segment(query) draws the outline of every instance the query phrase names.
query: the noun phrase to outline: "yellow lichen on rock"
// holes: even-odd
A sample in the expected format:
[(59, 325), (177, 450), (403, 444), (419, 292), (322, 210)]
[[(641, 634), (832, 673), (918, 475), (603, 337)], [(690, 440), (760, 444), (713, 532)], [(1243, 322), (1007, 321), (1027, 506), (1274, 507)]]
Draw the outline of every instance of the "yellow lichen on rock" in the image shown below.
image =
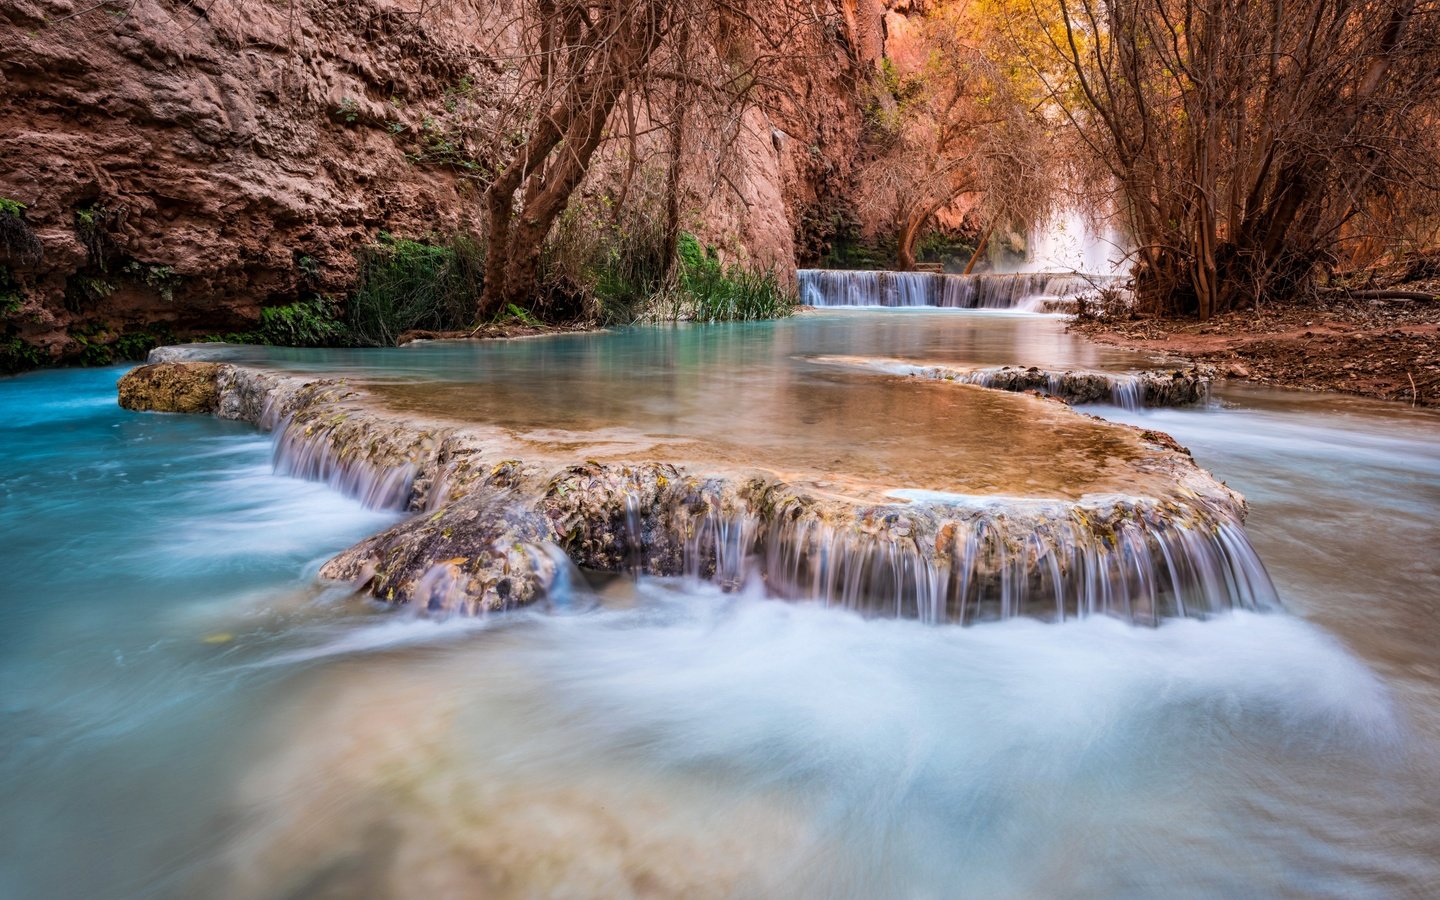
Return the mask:
[(126, 374), (118, 384), (119, 404), (129, 410), (188, 413), (209, 413), (215, 411), (219, 398), (217, 378), (221, 365), (213, 363), (161, 363), (139, 367)]

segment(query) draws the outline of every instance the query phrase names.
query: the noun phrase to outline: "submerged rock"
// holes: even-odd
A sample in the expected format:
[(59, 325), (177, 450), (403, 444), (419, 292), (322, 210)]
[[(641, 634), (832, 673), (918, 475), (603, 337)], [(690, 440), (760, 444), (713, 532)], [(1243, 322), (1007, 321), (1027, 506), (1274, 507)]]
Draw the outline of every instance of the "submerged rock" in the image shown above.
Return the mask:
[(351, 583), (388, 602), (413, 605), (430, 612), (473, 615), (528, 604), (542, 597), (553, 582), (559, 565), (545, 547), (553, 535), (543, 518), (522, 506), (511, 505), (489, 494), (478, 493), (450, 504), (432, 514), (421, 514), (353, 547), (328, 562), (320, 571), (323, 578)]
[(908, 362), (903, 360), (857, 357), (820, 357), (818, 362), (861, 368), (888, 374), (910, 376), (939, 381), (963, 383), (1012, 392), (1036, 391), (1074, 403), (1111, 403), (1126, 408), (1187, 406), (1208, 402), (1210, 386), (1216, 374), (1214, 367), (1198, 365), (1179, 368), (1120, 373), (1013, 366), (974, 368)]
[(124, 375), (118, 385), (119, 405), (129, 410), (188, 413), (213, 413), (217, 409), (220, 393), (217, 379), (221, 366), (213, 363), (160, 363), (139, 367)]

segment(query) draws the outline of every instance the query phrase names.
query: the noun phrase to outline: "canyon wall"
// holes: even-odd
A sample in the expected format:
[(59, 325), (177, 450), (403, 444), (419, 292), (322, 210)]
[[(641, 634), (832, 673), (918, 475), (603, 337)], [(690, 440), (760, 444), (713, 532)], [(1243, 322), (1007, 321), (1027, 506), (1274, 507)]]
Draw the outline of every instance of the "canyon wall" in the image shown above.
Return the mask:
[[(320, 294), (343, 296), (357, 277), (356, 252), (383, 231), (406, 237), (480, 231), (480, 183), (464, 154), (467, 107), (486, 102), (476, 89), (498, 65), (476, 49), (495, 4), (480, 0), (306, 0), (235, 3), (146, 0), (99, 6), (73, 0), (11, 0), (0, 8), (0, 308), (0, 365), (104, 359), (106, 344), (140, 348), (151, 338), (171, 339), (252, 327), (262, 308)], [(782, 92), (789, 100), (773, 109), (751, 109), (727, 154), (731, 168), (723, 190), (689, 184), (699, 236), (742, 256), (793, 271), (796, 239), (817, 207), (847, 186), (863, 125), (858, 85), (884, 46), (884, 7), (874, 0), (833, 0), (815, 5), (826, 25)]]

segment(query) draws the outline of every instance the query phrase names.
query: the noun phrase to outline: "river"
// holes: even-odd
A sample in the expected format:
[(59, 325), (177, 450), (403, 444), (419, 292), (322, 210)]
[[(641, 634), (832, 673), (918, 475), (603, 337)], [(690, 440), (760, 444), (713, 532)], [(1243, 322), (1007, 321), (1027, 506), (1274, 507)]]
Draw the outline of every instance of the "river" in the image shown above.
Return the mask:
[[(1135, 627), (1104, 616), (1057, 624), (1018, 620), (963, 627), (888, 620), (679, 580), (572, 576), (543, 608), (481, 619), (427, 620), (317, 585), (314, 574), (326, 557), (397, 519), (314, 484), (272, 474), (269, 438), (235, 422), (119, 410), (113, 369), (45, 371), (0, 381), (4, 601), (0, 610), (0, 897), (794, 896), (805, 897), (1430, 897), (1440, 886), (1440, 415), (1357, 399), (1227, 384), (1204, 409), (1137, 411), (1097, 406), (1087, 411), (1169, 432), (1252, 504), (1247, 528), (1286, 609)], [(415, 391), (432, 382), (475, 384), (543, 419), (585, 409), (621, 420), (740, 416), (774, 389), (767, 365), (828, 379), (812, 357), (849, 354), (982, 365), (1013, 363), (1119, 369), (1163, 363), (1080, 342), (1053, 318), (964, 311), (827, 311), (777, 323), (649, 329), (502, 343), (424, 345), (393, 351), (243, 351), (253, 361), (367, 377)], [(718, 410), (709, 389), (744, 399)]]

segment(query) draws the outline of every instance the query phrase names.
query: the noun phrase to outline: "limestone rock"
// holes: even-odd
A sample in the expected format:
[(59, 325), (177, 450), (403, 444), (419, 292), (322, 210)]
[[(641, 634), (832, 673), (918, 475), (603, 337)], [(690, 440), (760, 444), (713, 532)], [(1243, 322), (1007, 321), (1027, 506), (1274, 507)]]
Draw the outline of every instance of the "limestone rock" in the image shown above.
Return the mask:
[(216, 410), (219, 400), (218, 377), (222, 366), (212, 363), (162, 363), (139, 367), (126, 374), (118, 383), (119, 403), (123, 408), (140, 411), (191, 413), (211, 413)]

